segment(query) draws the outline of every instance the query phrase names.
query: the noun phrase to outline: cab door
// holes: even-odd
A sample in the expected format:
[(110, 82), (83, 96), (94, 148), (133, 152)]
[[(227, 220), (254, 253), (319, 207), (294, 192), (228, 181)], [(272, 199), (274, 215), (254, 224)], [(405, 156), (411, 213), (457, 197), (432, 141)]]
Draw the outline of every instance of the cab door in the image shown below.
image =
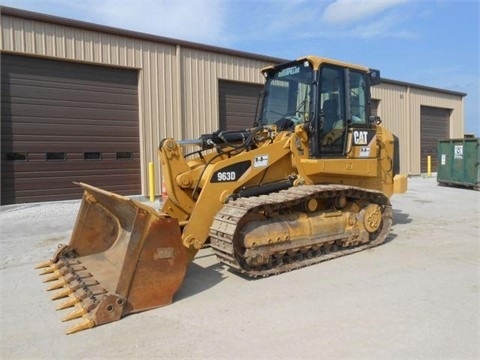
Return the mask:
[(375, 124), (370, 121), (371, 108), (369, 80), (368, 74), (350, 69), (346, 70), (346, 86), (347, 90), (346, 97), (347, 134), (345, 155), (349, 158), (360, 158), (364, 159), (376, 157), (376, 129)]
[(320, 157), (336, 157), (343, 156), (345, 147), (346, 116), (345, 87), (345, 69), (340, 67), (325, 65), (321, 68), (320, 75), (319, 102), (320, 109), (319, 114), (319, 135)]
[[(370, 112), (370, 95), (368, 74), (356, 70), (328, 65), (321, 67), (320, 75), (319, 100), (319, 123), (318, 142), (319, 146), (318, 157), (325, 158), (345, 158), (352, 149), (352, 146), (360, 146), (370, 144), (375, 131), (373, 126), (367, 122)], [(366, 149), (355, 154), (370, 154)]]

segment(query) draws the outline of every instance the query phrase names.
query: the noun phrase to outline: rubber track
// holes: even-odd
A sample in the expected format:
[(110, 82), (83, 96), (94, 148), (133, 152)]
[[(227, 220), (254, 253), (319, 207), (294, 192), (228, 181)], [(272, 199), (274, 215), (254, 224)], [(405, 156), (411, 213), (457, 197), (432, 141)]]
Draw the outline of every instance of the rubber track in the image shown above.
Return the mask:
[[(382, 244), (389, 232), (392, 221), (392, 211), (389, 199), (379, 191), (344, 185), (305, 185), (297, 187), (293, 187), (279, 192), (255, 197), (243, 198), (225, 204), (215, 217), (210, 230), (211, 247), (219, 260), (223, 263), (250, 277), (264, 277), (289, 271), (367, 249)], [(309, 258), (305, 257), (301, 260), (282, 264), (276, 267), (260, 269), (251, 269), (246, 266), (242, 265), (243, 261), (238, 260), (234, 250), (233, 240), (238, 229), (237, 225), (245, 226), (246, 222), (241, 222), (244, 217), (267, 208), (271, 211), (283, 211), (305, 202), (307, 197), (324, 198), (335, 197), (342, 194), (349, 198), (368, 201), (379, 205), (382, 210), (382, 227), (376, 238), (365, 244), (346, 248)]]

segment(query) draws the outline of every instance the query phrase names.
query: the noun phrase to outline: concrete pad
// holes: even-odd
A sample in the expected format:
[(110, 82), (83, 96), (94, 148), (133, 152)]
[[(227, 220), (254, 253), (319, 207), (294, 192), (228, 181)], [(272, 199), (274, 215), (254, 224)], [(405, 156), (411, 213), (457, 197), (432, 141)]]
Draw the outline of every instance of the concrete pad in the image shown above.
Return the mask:
[(3, 359), (43, 358), (253, 358), (479, 358), (480, 318), (479, 281), (480, 237), (480, 192), (461, 188), (437, 186), (435, 178), (410, 178), (408, 193), (393, 196), (394, 225), (386, 243), (373, 249), (277, 276), (255, 280), (246, 279), (231, 272), (217, 261), (210, 249), (201, 250), (188, 270), (187, 277), (172, 305), (128, 316), (120, 321), (67, 336), (63, 333), (72, 324), (59, 321), (68, 311), (54, 311), (57, 302), (52, 302), (34, 265), (50, 257), (58, 243), (68, 241), (79, 205), (79, 201), (8, 206), (0, 207), (1, 247), (0, 279), (1, 283), (1, 331), (0, 354)]

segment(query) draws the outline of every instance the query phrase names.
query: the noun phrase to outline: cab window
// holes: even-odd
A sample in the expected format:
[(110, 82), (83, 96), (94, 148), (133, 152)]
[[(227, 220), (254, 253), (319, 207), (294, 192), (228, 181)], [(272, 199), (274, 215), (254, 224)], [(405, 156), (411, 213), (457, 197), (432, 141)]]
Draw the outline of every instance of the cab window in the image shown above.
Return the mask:
[(349, 71), (349, 82), (351, 119), (349, 119), (352, 125), (365, 124), (367, 123), (367, 103), (368, 105), (367, 83), (366, 74), (354, 71)]
[(320, 137), (321, 153), (328, 154), (338, 154), (343, 153), (344, 136), (346, 128), (345, 103), (345, 90), (344, 69), (329, 66), (325, 66), (321, 69), (320, 88), (320, 115), (321, 123)]

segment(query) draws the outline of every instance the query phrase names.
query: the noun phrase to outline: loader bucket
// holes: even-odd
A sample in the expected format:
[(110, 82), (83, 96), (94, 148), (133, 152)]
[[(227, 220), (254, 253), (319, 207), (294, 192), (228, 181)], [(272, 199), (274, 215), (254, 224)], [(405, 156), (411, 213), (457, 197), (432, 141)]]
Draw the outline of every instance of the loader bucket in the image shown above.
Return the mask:
[(64, 321), (82, 318), (66, 332), (68, 334), (117, 320), (126, 315), (170, 304), (173, 296), (181, 285), (185, 275), (187, 262), (186, 251), (182, 244), (178, 221), (147, 206), (133, 200), (84, 184), (80, 183), (84, 190), (84, 194), (73, 232), (68, 245), (61, 245), (51, 260), (38, 266), (42, 270), (41, 275), (45, 276), (44, 282), (49, 282), (48, 290), (57, 290), (52, 299), (65, 299), (57, 309), (74, 307), (73, 311), (62, 320)]

